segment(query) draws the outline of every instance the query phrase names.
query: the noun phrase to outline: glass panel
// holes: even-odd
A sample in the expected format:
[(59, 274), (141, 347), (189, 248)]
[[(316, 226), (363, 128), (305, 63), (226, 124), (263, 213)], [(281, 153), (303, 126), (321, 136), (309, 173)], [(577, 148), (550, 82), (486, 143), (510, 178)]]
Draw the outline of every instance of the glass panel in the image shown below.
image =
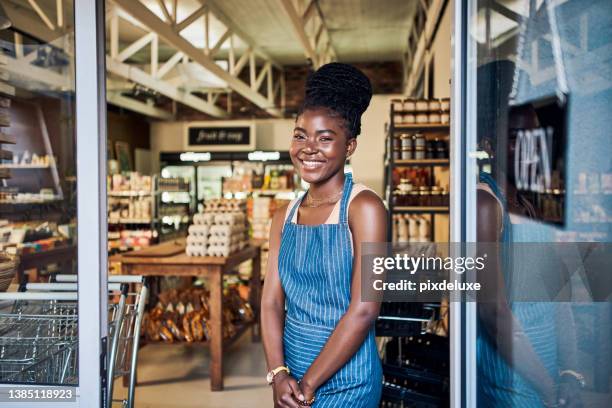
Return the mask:
[(56, 2), (2, 2), (0, 9), (0, 128), (0, 225), (0, 353), (0, 383), (74, 385), (78, 384), (78, 347), (76, 283), (60, 292), (48, 286), (40, 288), (26, 287), (25, 294), (17, 293), (19, 284), (29, 282), (49, 282), (59, 274), (76, 275), (76, 230), (77, 220), (75, 126), (73, 1), (65, 0), (56, 8)]
[[(476, 227), (479, 241), (498, 241), (506, 243), (610, 242), (612, 238), (612, 184), (609, 112), (612, 101), (612, 81), (609, 74), (612, 57), (612, 2), (605, 0), (531, 1), (471, 0), (468, 48), (476, 54), (468, 62), (468, 98), (467, 117), (473, 119), (479, 148)], [(482, 407), (503, 406), (531, 407), (550, 406), (610, 406), (611, 308), (597, 293), (597, 288), (590, 276), (578, 273), (586, 254), (560, 254), (552, 266), (536, 255), (522, 257), (512, 256), (513, 247), (509, 244), (499, 263), (500, 285), (497, 289), (497, 302), (480, 303), (478, 307), (477, 362), (478, 405)], [(532, 289), (534, 284), (545, 284), (551, 296), (527, 302), (512, 301), (516, 295)], [(563, 284), (557, 286), (541, 279), (543, 271), (552, 269)]]

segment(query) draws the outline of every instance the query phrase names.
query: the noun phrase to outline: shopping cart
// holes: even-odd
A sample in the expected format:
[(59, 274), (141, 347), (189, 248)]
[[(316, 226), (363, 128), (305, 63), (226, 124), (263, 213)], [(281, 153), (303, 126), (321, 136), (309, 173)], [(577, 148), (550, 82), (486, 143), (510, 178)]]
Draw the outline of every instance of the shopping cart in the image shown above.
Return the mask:
[(77, 325), (77, 312), (76, 293), (0, 293), (0, 382), (9, 383), (30, 383), (54, 385), (75, 385), (77, 381), (77, 352), (78, 348)]
[[(5, 338), (15, 343), (15, 350), (30, 359), (21, 358), (21, 370), (15, 373), (8, 380), (15, 382), (29, 382), (66, 385), (76, 384), (78, 359), (77, 354), (78, 347), (77, 324), (76, 275), (56, 275), (56, 283), (32, 283), (24, 285), (25, 292), (0, 294), (0, 300), (11, 301), (6, 307), (11, 310), (0, 318), (0, 342)], [(109, 300), (108, 304), (109, 338), (107, 385), (108, 383), (107, 399), (109, 408), (117, 401), (124, 407), (133, 407), (140, 329), (148, 292), (144, 279), (139, 276), (110, 276), (108, 286)], [(41, 352), (36, 334), (24, 339), (35, 338), (34, 346), (24, 341), (23, 335), (30, 335), (31, 331), (46, 333), (53, 339), (54, 348)], [(113, 399), (113, 379), (130, 375), (127, 399)], [(13, 367), (0, 355), (0, 373), (6, 370), (8, 374), (20, 367)], [(43, 308), (39, 305), (22, 313), (24, 302), (43, 302)], [(27, 332), (20, 329), (20, 323), (25, 319), (32, 320)], [(38, 373), (44, 377), (39, 382), (34, 376)], [(32, 354), (43, 357), (39, 359), (32, 359)], [(133, 292), (129, 291), (130, 285), (137, 289)], [(71, 321), (63, 322), (58, 316), (62, 317)]]
[[(109, 289), (108, 316), (109, 360), (107, 376), (108, 392), (107, 396), (108, 406), (110, 408), (114, 402), (119, 402), (124, 407), (133, 408), (134, 402), (137, 363), (141, 326), (148, 295), (148, 287), (145, 279), (141, 276), (112, 275), (108, 277)], [(113, 398), (114, 379), (129, 376), (128, 394), (126, 399)], [(76, 275), (56, 275), (55, 280), (64, 285), (71, 284), (76, 285)], [(134, 291), (129, 291), (131, 286)]]

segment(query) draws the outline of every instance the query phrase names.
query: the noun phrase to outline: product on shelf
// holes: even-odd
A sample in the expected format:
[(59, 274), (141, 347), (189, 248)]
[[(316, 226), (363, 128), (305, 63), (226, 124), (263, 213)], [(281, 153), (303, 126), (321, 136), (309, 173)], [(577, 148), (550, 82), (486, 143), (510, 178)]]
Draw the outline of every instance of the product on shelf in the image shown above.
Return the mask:
[(424, 217), (413, 214), (393, 214), (392, 219), (392, 242), (403, 243), (431, 242), (431, 224), (430, 220)]
[[(209, 292), (204, 288), (192, 288), (181, 290), (174, 289), (160, 293), (158, 304), (144, 315), (142, 327), (146, 337), (150, 340), (171, 343), (178, 341), (193, 342), (210, 341), (211, 331), (209, 305)], [(223, 337), (227, 339), (235, 335), (241, 325), (252, 322), (254, 318), (254, 313), (250, 305), (246, 300), (248, 296), (248, 287), (244, 288), (245, 285), (231, 284), (224, 289), (223, 312)]]
[(120, 174), (115, 174), (109, 177), (109, 193), (124, 192), (135, 193), (141, 193), (152, 192), (153, 185), (152, 182), (152, 177), (148, 175), (142, 175), (137, 172), (128, 172)]
[(189, 179), (176, 177), (172, 178), (158, 178), (158, 188), (160, 191), (171, 192), (176, 192), (189, 191), (190, 185)]
[(141, 230), (127, 230), (116, 231), (108, 231), (108, 250), (132, 250), (144, 248), (150, 246), (156, 235), (155, 231), (145, 229)]
[(392, 121), (396, 126), (403, 125), (409, 126), (414, 124), (425, 125), (429, 124), (433, 125), (448, 124), (450, 119), (449, 111), (450, 109), (450, 99), (446, 98), (442, 99), (433, 99), (429, 100), (423, 99), (415, 100), (410, 98), (405, 100), (395, 99), (391, 101), (393, 112)]
[(193, 218), (193, 224), (188, 228), (189, 234), (187, 238), (186, 254), (190, 256), (221, 256), (225, 257), (245, 247), (248, 242), (248, 225), (246, 217), (246, 200), (232, 199), (214, 199), (204, 202), (205, 209), (203, 213), (195, 214)]

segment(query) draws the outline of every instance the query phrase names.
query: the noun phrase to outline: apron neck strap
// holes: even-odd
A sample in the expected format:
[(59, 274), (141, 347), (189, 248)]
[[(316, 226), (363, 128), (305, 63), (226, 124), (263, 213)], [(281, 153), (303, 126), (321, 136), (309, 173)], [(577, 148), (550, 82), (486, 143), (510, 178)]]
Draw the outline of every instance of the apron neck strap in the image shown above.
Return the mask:
[[(352, 188), (353, 183), (352, 180), (352, 173), (345, 173), (345, 178), (342, 197), (341, 202), (339, 218), (339, 223), (341, 224), (348, 223), (348, 217), (347, 210), (348, 202)], [(305, 198), (308, 191), (299, 199), (295, 203), (290, 210), (290, 211), (286, 219), (285, 223), (291, 223), (293, 219), (295, 212)]]
[(345, 173), (345, 179), (342, 198), (341, 197), (341, 202), (339, 216), (339, 224), (348, 224), (348, 204), (352, 189), (353, 183), (352, 177), (352, 173)]

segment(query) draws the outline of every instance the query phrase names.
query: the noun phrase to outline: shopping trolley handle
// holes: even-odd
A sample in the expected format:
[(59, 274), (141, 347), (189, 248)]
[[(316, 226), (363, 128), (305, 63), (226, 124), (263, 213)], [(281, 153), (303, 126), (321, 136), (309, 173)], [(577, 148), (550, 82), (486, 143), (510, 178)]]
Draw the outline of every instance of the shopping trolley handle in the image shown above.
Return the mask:
[[(145, 277), (141, 275), (108, 275), (108, 283), (124, 283), (128, 284), (133, 283), (141, 283), (141, 284), (145, 282)], [(55, 276), (56, 282), (77, 282), (77, 274), (59, 274)]]

